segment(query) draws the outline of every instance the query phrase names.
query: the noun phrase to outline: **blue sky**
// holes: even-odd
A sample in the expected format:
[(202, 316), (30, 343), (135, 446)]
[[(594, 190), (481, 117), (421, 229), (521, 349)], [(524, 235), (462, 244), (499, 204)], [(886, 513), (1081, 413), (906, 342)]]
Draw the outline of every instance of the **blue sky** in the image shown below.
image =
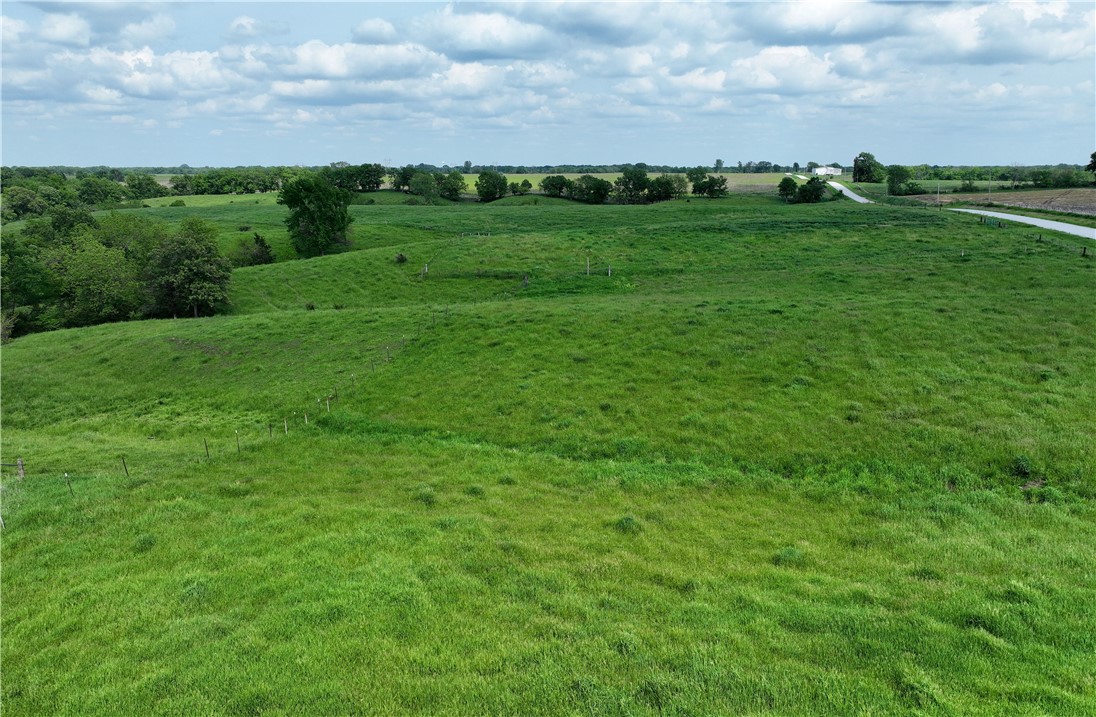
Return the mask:
[(9, 165), (211, 166), (350, 163), (531, 164), (644, 162), (683, 165), (746, 161), (848, 163), (863, 150), (887, 164), (999, 164), (1086, 163), (1096, 144), (1096, 3), (1092, 2), (811, 2), (677, 3), (673, 2), (337, 3), (261, 2), (225, 3), (3, 2), (2, 163)]

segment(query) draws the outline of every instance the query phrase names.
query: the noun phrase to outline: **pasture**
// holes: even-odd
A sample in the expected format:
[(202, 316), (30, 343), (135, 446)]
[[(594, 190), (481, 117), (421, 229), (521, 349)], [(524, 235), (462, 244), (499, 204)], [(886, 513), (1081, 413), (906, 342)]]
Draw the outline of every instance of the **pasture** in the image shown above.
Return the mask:
[[(3, 471), (3, 703), (11, 715), (724, 714), (1082, 714), (1096, 709), (1091, 659), (1096, 646), (1096, 510), (1096, 320), (1086, 308), (1096, 288), (1095, 263), (1063, 243), (1037, 242), (1025, 229), (917, 207), (783, 204), (772, 195), (741, 193), (727, 199), (595, 207), (525, 196), (485, 205), (410, 206), (383, 201), (355, 207), (350, 251), (235, 271), (230, 313), (208, 319), (135, 322), (28, 336), (3, 347), (3, 459), (26, 458), (25, 480)], [(192, 213), (217, 222), (225, 247), (257, 230), (288, 260), (281, 206), (253, 197), (137, 210), (173, 223)]]

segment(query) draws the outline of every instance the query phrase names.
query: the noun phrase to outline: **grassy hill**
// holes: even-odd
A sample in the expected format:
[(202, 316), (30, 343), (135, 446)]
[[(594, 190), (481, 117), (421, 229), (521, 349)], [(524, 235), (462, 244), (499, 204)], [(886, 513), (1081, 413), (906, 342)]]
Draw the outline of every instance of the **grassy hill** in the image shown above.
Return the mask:
[[(593, 207), (526, 198), (488, 206), (355, 206), (354, 252), (235, 271), (231, 314), (209, 319), (128, 323), (25, 337), (3, 348), (3, 461), (22, 455), (31, 473), (22, 481), (3, 474), (3, 700), (10, 714), (1079, 714), (1096, 709), (1093, 679), (1096, 462), (1096, 321), (1088, 310), (1096, 283), (1093, 262), (1062, 246), (934, 210), (836, 204), (790, 207), (759, 195), (641, 207)], [(191, 211), (219, 222), (224, 235), (280, 221), (279, 206), (147, 208), (174, 221)]]

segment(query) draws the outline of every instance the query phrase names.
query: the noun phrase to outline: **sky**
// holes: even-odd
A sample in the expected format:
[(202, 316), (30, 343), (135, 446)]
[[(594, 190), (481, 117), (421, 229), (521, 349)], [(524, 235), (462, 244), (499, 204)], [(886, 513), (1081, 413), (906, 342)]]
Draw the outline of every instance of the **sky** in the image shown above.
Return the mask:
[(1096, 2), (702, 2), (208, 2), (6, 2), (2, 3), (2, 158), (3, 165), (152, 166), (324, 165), (330, 163), (526, 165), (634, 163), (696, 165), (753, 161), (850, 164), (858, 152), (871, 152), (883, 164), (1086, 164), (1096, 144)]

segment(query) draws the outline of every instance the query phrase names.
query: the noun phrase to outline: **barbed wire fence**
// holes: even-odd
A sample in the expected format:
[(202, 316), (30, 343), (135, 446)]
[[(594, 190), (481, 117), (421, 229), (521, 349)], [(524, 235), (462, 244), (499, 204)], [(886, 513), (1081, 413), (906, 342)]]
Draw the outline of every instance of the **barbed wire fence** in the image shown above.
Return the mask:
[[(439, 317), (443, 323), (452, 317), (450, 304), (441, 305), (431, 305), (419, 316), (412, 320), (411, 330), (386, 338), (370, 346), (357, 369), (349, 374), (349, 385), (335, 381), (325, 382), (333, 388), (315, 397), (315, 405), (298, 406), (296, 410), (269, 411), (266, 420), (231, 429), (231, 434), (213, 434), (207, 431), (193, 437), (195, 460), (211, 463), (219, 459), (238, 457), (254, 446), (290, 435), (290, 431), (317, 425), (322, 416), (338, 410), (343, 402), (358, 395), (360, 385), (386, 367), (391, 366), (408, 347), (439, 327)], [(131, 465), (132, 456), (122, 451), (109, 451), (102, 461), (71, 466), (36, 463), (32, 456), (20, 456), (15, 463), (0, 463), (0, 479), (5, 468), (16, 468), (13, 478), (20, 483), (38, 479), (63, 481), (71, 498), (78, 498), (72, 478), (114, 476), (132, 481), (131, 470), (139, 474), (144, 466)], [(612, 263), (600, 256), (595, 264), (588, 254), (579, 269), (582, 276), (613, 276)], [(3, 498), (12, 487), (9, 480), (0, 480), (0, 528), (5, 530)], [(519, 275), (522, 288), (529, 286), (531, 271), (510, 271), (503, 278), (516, 281)], [(454, 242), (450, 242), (435, 252), (420, 274), (420, 281), (429, 280), (427, 267)], [(480, 278), (500, 278), (497, 272), (479, 272)], [(464, 232), (460, 237), (492, 235), (488, 230), (480, 233)]]

